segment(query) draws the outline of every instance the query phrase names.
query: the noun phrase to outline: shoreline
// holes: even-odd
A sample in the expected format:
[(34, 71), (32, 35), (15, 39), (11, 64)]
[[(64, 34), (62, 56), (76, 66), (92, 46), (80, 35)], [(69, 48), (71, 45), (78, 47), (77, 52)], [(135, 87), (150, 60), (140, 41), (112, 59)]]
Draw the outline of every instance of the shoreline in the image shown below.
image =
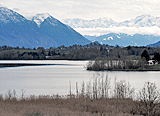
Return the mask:
[(0, 68), (7, 67), (14, 67), (27, 66), (36, 66), (49, 65), (58, 65), (56, 64), (38, 64), (24, 63), (0, 63)]
[(153, 71), (160, 71), (160, 69), (115, 69), (109, 70), (105, 69), (107, 70), (86, 70), (89, 71), (128, 71), (126, 72), (134, 71), (137, 72), (135, 71), (140, 72)]

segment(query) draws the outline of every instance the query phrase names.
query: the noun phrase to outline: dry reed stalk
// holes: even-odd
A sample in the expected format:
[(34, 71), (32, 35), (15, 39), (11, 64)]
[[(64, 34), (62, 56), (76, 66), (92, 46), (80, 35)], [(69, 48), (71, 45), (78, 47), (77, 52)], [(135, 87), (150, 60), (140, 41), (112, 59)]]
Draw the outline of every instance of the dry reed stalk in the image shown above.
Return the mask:
[(107, 99), (103, 98), (99, 99), (93, 99), (81, 97), (77, 98), (73, 97), (74, 98), (65, 98), (67, 99), (59, 98), (53, 98), (53, 96), (38, 96), (40, 97), (31, 96), (31, 97), (21, 100), (12, 99), (4, 100), (0, 101), (0, 111), (7, 116), (13, 115), (16, 116), (26, 116), (37, 112), (41, 114), (45, 114), (42, 116), (50, 116), (50, 115), (54, 116), (58, 115), (65, 116), (79, 116), (83, 115), (88, 116), (106, 116), (108, 115), (113, 116), (121, 114), (123, 114), (127, 116), (126, 114), (130, 115), (128, 111), (130, 110), (129, 105), (133, 103), (133, 101), (129, 99), (123, 100), (124, 99), (119, 100), (115, 99)]

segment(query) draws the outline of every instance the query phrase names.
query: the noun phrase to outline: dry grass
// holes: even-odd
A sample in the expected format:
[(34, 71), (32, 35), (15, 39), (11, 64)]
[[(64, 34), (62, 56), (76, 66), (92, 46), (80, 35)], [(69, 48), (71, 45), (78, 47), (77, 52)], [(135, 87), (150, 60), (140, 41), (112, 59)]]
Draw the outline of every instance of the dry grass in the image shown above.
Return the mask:
[[(0, 116), (130, 116), (134, 115), (141, 116), (160, 116), (160, 93), (155, 84), (154, 83), (146, 82), (142, 88), (137, 95), (137, 99), (134, 98), (134, 88), (131, 88), (130, 84), (124, 80), (118, 81), (115, 80), (113, 89), (111, 89), (110, 84), (110, 79), (106, 76), (100, 75), (97, 77), (95, 77), (93, 81), (87, 84), (82, 83), (82, 87), (78, 90), (78, 84), (76, 84), (77, 95), (72, 95), (70, 89), (70, 95), (64, 96), (52, 95), (54, 96), (35, 96), (33, 95), (27, 98), (24, 98), (25, 91), (22, 88), (22, 94), (21, 98), (17, 99), (16, 97), (16, 92), (14, 89), (13, 94), (10, 89), (4, 99), (0, 94)], [(112, 94), (108, 94), (108, 91), (112, 92)]]
[(0, 103), (0, 116), (129, 116), (133, 115), (131, 114), (134, 107), (134, 103), (133, 100), (129, 99), (118, 99), (112, 98), (108, 99), (104, 98), (97, 99), (83, 98), (82, 97), (78, 98), (73, 97), (65, 98), (66, 99), (56, 96), (58, 97), (52, 96), (43, 96), (35, 97), (31, 96), (33, 97), (27, 98), (22, 100), (10, 99), (1, 100)]

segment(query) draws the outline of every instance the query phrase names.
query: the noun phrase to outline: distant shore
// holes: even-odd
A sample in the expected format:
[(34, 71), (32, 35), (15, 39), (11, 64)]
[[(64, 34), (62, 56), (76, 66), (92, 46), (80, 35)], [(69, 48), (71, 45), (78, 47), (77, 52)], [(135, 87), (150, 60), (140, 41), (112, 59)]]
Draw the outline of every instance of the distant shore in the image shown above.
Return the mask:
[(87, 70), (94, 71), (160, 71), (160, 64), (156, 64), (152, 65), (147, 64), (147, 62), (141, 59), (139, 60), (111, 60), (113, 59), (107, 60), (103, 59), (101, 60), (97, 60), (89, 61), (89, 62), (86, 67)]
[[(129, 71), (127, 72), (132, 71), (138, 71), (142, 72), (149, 71), (160, 71), (160, 69), (109, 69), (111, 70), (107, 69), (105, 70), (98, 70), (101, 71)], [(87, 70), (90, 71), (98, 71), (96, 70)]]
[(38, 64), (24, 63), (0, 63), (0, 68), (3, 67), (13, 67), (26, 66), (35, 66), (48, 65), (56, 65), (54, 64)]

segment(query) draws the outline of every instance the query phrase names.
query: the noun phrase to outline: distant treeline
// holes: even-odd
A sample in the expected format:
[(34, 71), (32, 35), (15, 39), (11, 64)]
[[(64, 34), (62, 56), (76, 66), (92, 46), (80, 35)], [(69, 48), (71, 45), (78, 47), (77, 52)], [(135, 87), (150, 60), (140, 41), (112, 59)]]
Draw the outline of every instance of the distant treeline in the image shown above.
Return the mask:
[(101, 71), (107, 70), (116, 71), (158, 71), (160, 70), (160, 66), (157, 64), (160, 64), (160, 53), (158, 52), (153, 55), (151, 59), (151, 57), (148, 53), (147, 50), (144, 50), (141, 55), (140, 60), (139, 58), (135, 59), (117, 58), (119, 59), (115, 58), (98, 58), (94, 60), (90, 60), (86, 66), (87, 71), (88, 70)]
[(2, 46), (0, 48), (0, 59), (3, 60), (11, 60), (9, 59), (16, 60), (38, 60), (50, 59), (52, 60), (57, 59), (76, 60), (87, 60), (99, 58), (109, 58), (131, 59), (135, 59), (139, 58), (140, 60), (140, 56), (145, 49), (150, 56), (160, 52), (160, 47), (155, 48), (153, 47), (141, 47), (133, 46), (121, 47), (117, 45), (115, 46), (111, 46), (103, 44), (103, 45), (95, 43), (91, 43), (83, 46), (81, 45), (74, 45), (67, 47), (66, 47), (63, 45), (59, 47), (55, 48), (51, 47), (47, 49), (46, 49), (42, 47), (35, 48), (33, 49), (22, 47), (21, 48), (17, 46), (18, 47)]

